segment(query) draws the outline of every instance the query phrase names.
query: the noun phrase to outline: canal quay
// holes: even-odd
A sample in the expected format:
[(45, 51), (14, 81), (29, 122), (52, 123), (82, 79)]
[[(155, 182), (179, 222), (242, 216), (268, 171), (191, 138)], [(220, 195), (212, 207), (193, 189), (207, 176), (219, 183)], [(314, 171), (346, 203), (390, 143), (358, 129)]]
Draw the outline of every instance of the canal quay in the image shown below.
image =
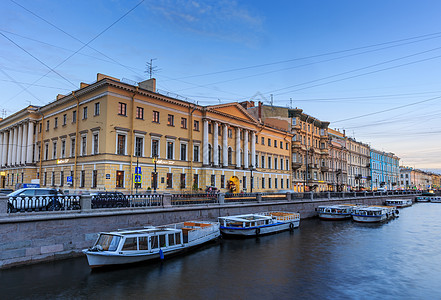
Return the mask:
[(146, 299), (292, 299), (299, 296), (305, 299), (439, 299), (441, 295), (439, 284), (439, 271), (441, 267), (441, 226), (439, 219), (441, 212), (441, 203), (417, 203), (412, 206), (400, 210), (400, 217), (384, 223), (374, 224), (364, 224), (351, 221), (323, 221), (313, 217), (302, 221), (299, 228), (277, 234), (247, 239), (224, 239), (187, 254), (160, 262), (155, 262), (100, 272), (90, 271), (85, 256), (9, 269), (0, 271), (0, 282), (3, 298), (8, 299), (84, 299), (92, 297), (100, 299)]

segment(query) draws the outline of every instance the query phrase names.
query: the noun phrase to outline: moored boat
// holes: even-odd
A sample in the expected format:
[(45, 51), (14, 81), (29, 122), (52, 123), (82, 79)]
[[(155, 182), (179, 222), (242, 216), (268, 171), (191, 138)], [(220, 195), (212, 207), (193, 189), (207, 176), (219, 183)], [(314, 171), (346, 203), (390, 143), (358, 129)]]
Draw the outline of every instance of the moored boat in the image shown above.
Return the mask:
[(398, 208), (401, 208), (411, 206), (413, 203), (411, 199), (388, 199), (385, 201), (385, 205), (388, 206), (394, 206)]
[(162, 259), (167, 256), (181, 252), (214, 240), (220, 235), (219, 227), (219, 223), (215, 222), (197, 221), (190, 221), (162, 226), (148, 226), (140, 228), (128, 229), (100, 233), (98, 238), (93, 247), (83, 250), (87, 257), (90, 268), (135, 263), (155, 259)]
[(430, 196), (417, 196), (415, 199), (416, 202), (430, 202)]
[(341, 205), (319, 206), (317, 208), (319, 218), (325, 220), (341, 220), (351, 218), (351, 213), (355, 205), (347, 204), (341, 204)]
[(367, 223), (378, 222), (384, 221), (394, 217), (397, 217), (399, 212), (396, 207), (390, 206), (359, 206), (353, 209), (352, 216), (354, 221)]
[(429, 201), (433, 203), (441, 203), (441, 196), (431, 196), (430, 198), (429, 196)]
[(271, 211), (271, 212), (237, 215), (233, 216), (219, 217), (220, 226), (220, 230), (223, 235), (231, 236), (246, 237), (256, 236), (278, 232), (299, 227), (300, 220), (300, 216), (298, 213), (278, 211)]

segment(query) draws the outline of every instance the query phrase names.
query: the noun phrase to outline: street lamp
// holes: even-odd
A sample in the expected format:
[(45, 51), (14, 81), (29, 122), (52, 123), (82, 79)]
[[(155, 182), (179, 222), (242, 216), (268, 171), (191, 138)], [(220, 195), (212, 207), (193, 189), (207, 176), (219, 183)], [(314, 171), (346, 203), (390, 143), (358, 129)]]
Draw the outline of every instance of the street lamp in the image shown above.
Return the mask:
[(253, 190), (254, 181), (253, 174), (253, 168), (254, 168), (252, 164), (250, 167), (251, 176), (250, 187), (250, 191), (252, 194)]
[(157, 163), (158, 155), (156, 154), (153, 155), (154, 167), (154, 178), (153, 185), (154, 193), (156, 193), (157, 185)]

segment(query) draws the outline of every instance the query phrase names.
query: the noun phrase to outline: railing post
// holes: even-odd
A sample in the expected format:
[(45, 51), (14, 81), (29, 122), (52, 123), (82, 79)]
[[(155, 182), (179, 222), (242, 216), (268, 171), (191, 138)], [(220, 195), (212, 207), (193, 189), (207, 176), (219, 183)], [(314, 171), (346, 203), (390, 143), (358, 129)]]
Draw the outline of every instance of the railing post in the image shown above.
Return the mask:
[(367, 197), (367, 191), (364, 191), (364, 197)]
[(331, 194), (330, 191), (327, 191), (327, 198), (330, 199), (331, 198)]
[(172, 205), (171, 206), (171, 201), (172, 195), (168, 193), (164, 193), (166, 194), (163, 194), (163, 207), (171, 207)]
[(89, 211), (93, 208), (91, 208), (92, 196), (90, 195), (81, 195), (80, 197), (80, 201), (81, 211)]
[(342, 198), (345, 198), (345, 192), (343, 191), (341, 192)]
[(257, 192), (256, 197), (257, 202), (262, 202), (262, 193), (258, 193)]
[(0, 196), (0, 217), (2, 216), (6, 216), (8, 213), (8, 197), (6, 196)]
[(292, 200), (291, 196), (291, 192), (286, 192), (286, 199), (287, 201), (291, 201)]
[(220, 204), (224, 204), (225, 202), (225, 193), (219, 193), (218, 196), (218, 203)]
[(310, 199), (311, 201), (314, 200), (314, 195), (313, 197), (314, 193), (312, 192), (310, 192)]

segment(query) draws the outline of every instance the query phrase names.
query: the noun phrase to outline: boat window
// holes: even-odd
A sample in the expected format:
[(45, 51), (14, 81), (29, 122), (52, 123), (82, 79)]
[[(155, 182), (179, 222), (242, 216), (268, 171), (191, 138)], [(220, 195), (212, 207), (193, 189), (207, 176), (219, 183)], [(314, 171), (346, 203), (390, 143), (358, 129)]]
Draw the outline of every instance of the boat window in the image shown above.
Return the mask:
[(181, 244), (181, 237), (180, 233), (175, 233), (175, 238), (176, 244)]
[(150, 241), (151, 249), (157, 248), (159, 247), (158, 244), (158, 240), (159, 242), (158, 236), (154, 235), (152, 237), (151, 235)]
[(112, 235), (105, 234), (101, 234), (97, 242), (96, 241), (96, 245), (100, 245), (104, 251), (116, 251), (116, 250), (121, 239), (121, 237)]
[(175, 245), (175, 235), (173, 234), (169, 234), (168, 237), (168, 245), (171, 246)]
[(131, 250), (137, 250), (137, 239), (136, 237), (132, 237), (130, 238), (126, 238), (126, 239), (123, 246), (122, 250), (124, 251)]
[(141, 236), (143, 237), (139, 237), (138, 240), (139, 246), (139, 250), (148, 250), (148, 237), (146, 236)]
[(159, 235), (159, 241), (160, 247), (166, 247), (165, 236), (166, 235)]

